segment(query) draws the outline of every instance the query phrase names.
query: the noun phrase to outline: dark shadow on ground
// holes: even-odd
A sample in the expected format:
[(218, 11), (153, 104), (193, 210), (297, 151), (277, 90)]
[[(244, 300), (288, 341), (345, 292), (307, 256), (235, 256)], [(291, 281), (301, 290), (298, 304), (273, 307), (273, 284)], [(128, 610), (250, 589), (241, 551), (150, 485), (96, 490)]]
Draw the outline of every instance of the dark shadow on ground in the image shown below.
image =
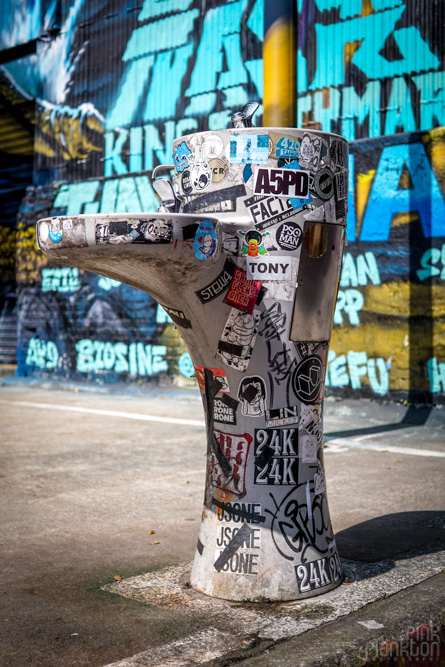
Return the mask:
[(336, 542), (341, 558), (360, 563), (379, 564), (379, 567), (372, 566), (364, 571), (359, 567), (358, 578), (369, 578), (394, 568), (395, 562), (418, 555), (435, 553), (445, 548), (445, 511), (419, 511), (417, 512), (404, 512), (381, 516), (348, 528), (336, 534)]
[(384, 424), (368, 427), (325, 433), (325, 442), (336, 438), (345, 437), (354, 437), (371, 434), (379, 434), (411, 427), (425, 425), (432, 410), (432, 406), (423, 405), (409, 406), (401, 421), (393, 424)]

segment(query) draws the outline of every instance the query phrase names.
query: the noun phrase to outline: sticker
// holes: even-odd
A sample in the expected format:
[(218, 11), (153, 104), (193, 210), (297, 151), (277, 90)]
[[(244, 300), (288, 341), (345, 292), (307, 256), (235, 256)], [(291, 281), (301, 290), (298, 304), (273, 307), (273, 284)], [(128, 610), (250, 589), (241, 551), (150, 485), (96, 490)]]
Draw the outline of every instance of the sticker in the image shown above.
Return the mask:
[(180, 310), (172, 308), (167, 307), (161, 304), (160, 304), (175, 324), (184, 328), (191, 328), (191, 323), (185, 316), (184, 312)]
[(263, 243), (263, 236), (270, 236), (269, 231), (262, 234), (256, 230), (249, 230), (246, 232), (238, 231), (238, 233), (243, 239), (243, 244), (241, 250), (242, 254), (247, 255), (253, 257), (257, 257), (260, 255), (265, 255), (267, 251)]
[(262, 283), (258, 280), (247, 280), (246, 272), (238, 267), (235, 267), (229, 289), (224, 299), (225, 303), (241, 311), (252, 314), (259, 295)]
[(258, 575), (258, 559), (260, 555), (261, 543), (261, 528), (257, 527), (253, 528), (245, 522), (241, 527), (234, 523), (225, 522), (217, 525), (215, 560), (214, 566), (217, 571), (233, 574)]
[(193, 190), (198, 191), (202, 191), (206, 189), (210, 184), (212, 179), (212, 174), (209, 165), (203, 162), (193, 164), (190, 174), (190, 182)]
[(281, 249), (289, 251), (297, 250), (301, 245), (303, 233), (300, 226), (293, 222), (290, 221), (282, 224), (276, 231), (276, 241)]
[(298, 429), (270, 429), (255, 429), (254, 454), (254, 485), (296, 485), (298, 481)]
[(217, 134), (212, 134), (207, 136), (204, 142), (205, 155), (207, 160), (209, 160), (220, 157), (223, 151), (224, 145), (223, 141)]
[[(218, 212), (232, 211), (236, 210), (236, 199), (246, 195), (246, 190), (244, 185), (237, 185), (219, 189), (196, 198), (192, 201), (186, 204), (183, 209), (183, 213), (203, 212), (206, 209)], [(184, 171), (183, 180), (185, 174)]]
[(210, 221), (202, 221), (199, 225), (195, 235), (194, 246), (194, 251), (195, 255), (198, 260), (206, 260), (213, 256), (216, 250), (217, 243), (216, 234), (213, 225)]
[(185, 377), (189, 378), (195, 375), (194, 367), (189, 353), (185, 352), (178, 358), (178, 367), (181, 374)]
[(187, 195), (190, 195), (193, 191), (193, 189), (191, 183), (191, 179), (190, 172), (189, 170), (185, 170), (182, 175), (182, 181), (181, 179), (183, 193)]
[(73, 224), (71, 219), (67, 219), (63, 220), (63, 230), (73, 229)]
[(312, 355), (302, 360), (294, 372), (292, 382), (294, 391), (298, 399), (307, 404), (312, 404), (319, 401), (323, 382), (323, 366), (322, 361), (318, 355)]
[(206, 304), (216, 298), (226, 290), (233, 276), (235, 268), (235, 264), (229, 259), (227, 259), (224, 265), (222, 272), (210, 283), (205, 287), (195, 292), (202, 304)]
[(62, 239), (62, 231), (60, 228), (60, 220), (56, 219), (51, 220), (50, 225), (48, 232), (50, 240), (55, 243), (59, 243)]
[(264, 380), (258, 376), (251, 376), (249, 377), (245, 377), (240, 383), (238, 393), (238, 398), (241, 403), (241, 411), (244, 416), (253, 417), (259, 417), (264, 415), (266, 410), (266, 388)]
[(277, 197), (305, 199), (309, 199), (309, 172), (298, 169), (284, 168), (272, 168), (260, 167), (255, 171), (254, 190), (254, 194), (261, 195), (273, 195)]
[(296, 287), (288, 282), (282, 282), (265, 281), (263, 284), (263, 289), (267, 289), (264, 298), (273, 300), (288, 301), (293, 301)]
[(224, 473), (213, 450), (211, 454), (211, 460), (209, 469), (210, 477), (210, 484), (215, 487), (224, 490), (241, 498), (246, 495), (245, 481), (247, 457), (253, 438), (248, 433), (238, 434), (224, 433), (214, 429), (214, 435), (222, 453), (230, 466), (231, 470), (228, 474)]
[(49, 236), (49, 227), (47, 223), (42, 221), (38, 227), (38, 233), (40, 242), (44, 243), (48, 240)]
[[(268, 197), (254, 196), (243, 201), (248, 210), (256, 227), (261, 231), (288, 218), (296, 213), (296, 209), (291, 200), (277, 197)], [(303, 203), (298, 208), (307, 204), (307, 200), (299, 200)]]
[(288, 406), (290, 407), (279, 408), (275, 408), (270, 410), (266, 410), (266, 427), (276, 427), (283, 426), (291, 424), (295, 424), (299, 422), (298, 411), (298, 406)]
[(174, 158), (175, 166), (176, 170), (181, 173), (190, 166), (193, 159), (192, 152), (185, 142), (185, 140), (178, 145), (174, 154)]
[[(226, 394), (230, 393), (228, 381), (227, 377), (225, 373), (224, 369), (218, 368), (209, 368), (213, 374), (214, 381), (216, 380), (220, 383), (220, 388), (218, 393), (222, 393)], [(199, 366), (195, 366), (196, 376), (201, 390), (205, 393), (205, 384), (204, 373), (205, 367)]]
[(333, 556), (329, 558), (323, 558), (316, 561), (295, 566), (295, 570), (300, 593), (305, 593), (331, 584), (332, 581), (336, 582), (340, 579), (341, 573), (341, 566)]
[(225, 394), (221, 394), (221, 396), (214, 399), (214, 421), (217, 422), (236, 425), (236, 413), (238, 405), (238, 401), (235, 399)]
[(303, 136), (300, 147), (300, 154), (298, 160), (300, 167), (314, 171), (318, 168), (318, 165), (322, 156), (322, 148), (327, 153), (327, 145), (319, 136), (306, 133)]
[(343, 168), (347, 169), (348, 163), (347, 146), (345, 142), (336, 139), (332, 139), (329, 151), (330, 152), (331, 166), (333, 166), (336, 171)]
[(237, 256), (238, 254), (239, 240), (237, 235), (224, 232), (222, 232), (222, 252), (227, 255), (232, 256)]
[(338, 172), (335, 176), (336, 200), (343, 200), (347, 198), (348, 188), (348, 183), (347, 172)]
[(327, 166), (317, 172), (314, 177), (313, 188), (318, 197), (323, 200), (327, 200), (331, 198), (334, 193), (334, 174)]
[(250, 280), (264, 280), (283, 281), (292, 279), (292, 263), (288, 257), (284, 256), (274, 256), (273, 259), (253, 257), (247, 257), (247, 278)]
[(314, 495), (321, 495), (322, 493), (326, 493), (326, 482), (324, 472), (321, 466), (319, 464), (318, 471), (314, 476)]
[(254, 134), (232, 134), (230, 140), (230, 163), (267, 163), (269, 154), (269, 139), (268, 135)]
[(291, 158), (295, 159), (299, 157), (300, 149), (300, 140), (294, 137), (287, 135), (283, 136), (282, 134), (275, 132), (270, 132), (270, 137), (274, 144), (274, 155), (277, 159), (284, 158), (291, 159)]
[(235, 308), (232, 308), (218, 344), (218, 350), (216, 357), (232, 368), (241, 371), (245, 371), (249, 364), (252, 355), (257, 333), (260, 317), (260, 313), (254, 310), (252, 314), (244, 313)]
[(95, 232), (95, 236), (97, 244), (115, 244), (138, 243), (144, 244), (149, 243), (166, 244), (172, 242), (172, 221), (146, 220), (136, 220), (133, 222), (130, 219), (126, 220), (110, 220), (106, 222), (100, 222), (96, 221)]
[(209, 167), (211, 171), (211, 183), (217, 184), (221, 182), (225, 179), (229, 169), (229, 166), (226, 160), (220, 158), (216, 158), (209, 161)]
[(310, 405), (301, 404), (300, 419), (300, 423), (299, 427), (301, 432), (303, 430), (316, 437), (320, 444), (323, 439), (322, 422), (321, 418), (322, 408), (322, 404)]
[(217, 521), (220, 522), (246, 523), (251, 524), (259, 524), (265, 522), (265, 517), (262, 513), (262, 505), (259, 503), (241, 503), (222, 502), (213, 497), (212, 504), (219, 509), (217, 509)]
[(318, 441), (316, 437), (312, 435), (300, 435), (299, 448), (299, 457), (303, 463), (316, 463), (318, 460), (317, 453), (318, 455)]

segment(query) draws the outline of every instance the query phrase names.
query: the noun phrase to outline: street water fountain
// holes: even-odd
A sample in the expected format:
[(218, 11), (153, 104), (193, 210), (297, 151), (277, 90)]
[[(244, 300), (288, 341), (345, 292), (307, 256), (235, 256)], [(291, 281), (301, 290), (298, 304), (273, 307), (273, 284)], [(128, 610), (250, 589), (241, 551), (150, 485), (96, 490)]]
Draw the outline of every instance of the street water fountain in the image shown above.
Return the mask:
[[(207, 425), (207, 463), (204, 508), (191, 579), (192, 586), (208, 595), (233, 600), (294, 600), (325, 593), (342, 583), (342, 572), (329, 516), (323, 458), (323, 392), (329, 342), (345, 238), (348, 183), (348, 149), (346, 140), (330, 133), (281, 127), (255, 128), (251, 119), (258, 104), (252, 103), (233, 115), (233, 129), (198, 132), (173, 141), (173, 164), (153, 170), (154, 188), (163, 200), (157, 212), (60, 216), (37, 222), (38, 246), (51, 261), (97, 273), (146, 291), (165, 308), (187, 344), (201, 391)], [(160, 173), (174, 170), (172, 182)]]

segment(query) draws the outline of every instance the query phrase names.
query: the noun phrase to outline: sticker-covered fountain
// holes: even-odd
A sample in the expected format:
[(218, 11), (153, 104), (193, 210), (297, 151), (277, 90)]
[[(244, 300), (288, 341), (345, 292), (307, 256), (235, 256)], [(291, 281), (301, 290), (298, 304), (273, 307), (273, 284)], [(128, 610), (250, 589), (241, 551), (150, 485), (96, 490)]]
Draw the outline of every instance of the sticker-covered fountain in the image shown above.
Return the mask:
[[(163, 202), (155, 213), (84, 215), (43, 219), (37, 225), (38, 246), (50, 260), (88, 270), (121, 281), (149, 293), (163, 306), (179, 329), (190, 353), (203, 399), (207, 429), (207, 460), (204, 508), (190, 584), (212, 596), (235, 600), (296, 600), (329, 591), (341, 583), (342, 574), (328, 509), (323, 458), (323, 394), (326, 363), (345, 236), (348, 178), (347, 141), (336, 135), (311, 130), (252, 126), (251, 116), (257, 105), (252, 103), (233, 115), (233, 129), (194, 133), (173, 141), (173, 163), (154, 170), (154, 186)], [(172, 182), (158, 173), (175, 169)]]

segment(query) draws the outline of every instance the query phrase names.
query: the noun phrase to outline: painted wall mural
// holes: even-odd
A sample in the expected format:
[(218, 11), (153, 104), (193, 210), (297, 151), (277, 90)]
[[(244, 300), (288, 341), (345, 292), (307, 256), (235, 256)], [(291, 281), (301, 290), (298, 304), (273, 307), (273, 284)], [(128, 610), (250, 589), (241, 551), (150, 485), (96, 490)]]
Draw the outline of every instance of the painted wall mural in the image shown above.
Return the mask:
[[(204, 5), (199, 0), (146, 0), (140, 4), (78, 0), (58, 3), (60, 34), (39, 44), (36, 55), (2, 66), (2, 71), (16, 89), (36, 100), (35, 188), (22, 203), (17, 242), (17, 277), (19, 285), (19, 373), (61, 373), (70, 377), (99, 377), (111, 380), (179, 373), (185, 378), (191, 369), (172, 322), (164, 321), (154, 302), (144, 304), (148, 314), (142, 322), (140, 294), (131, 289), (133, 308), (123, 307), (131, 288), (58, 266), (51, 266), (31, 247), (34, 221), (50, 213), (63, 214), (146, 211), (157, 209), (158, 201), (150, 182), (150, 173), (158, 164), (172, 164), (171, 145), (174, 138), (190, 132), (229, 127), (231, 112), (252, 99), (262, 99), (263, 0), (213, 1)], [(350, 141), (348, 239), (328, 361), (327, 384), (331, 392), (380, 397), (420, 397), (436, 401), (445, 400), (445, 352), (443, 347), (445, 255), (445, 182), (444, 137), (445, 113), (443, 4), (430, 1), (420, 13), (415, 0), (298, 0), (299, 24), (298, 79), (298, 124), (340, 133)], [(34, 8), (35, 22), (48, 23), (48, 7)], [(0, 19), (0, 43), (6, 49), (9, 22)], [(126, 363), (118, 362), (118, 344), (127, 345)], [(78, 364), (79, 349), (90, 350), (89, 362)], [(15, 44), (37, 33), (34, 24), (28, 35), (14, 36)], [(28, 4), (17, 0), (17, 13)], [(261, 126), (261, 106), (254, 122)], [(151, 369), (152, 373), (139, 374), (139, 368)], [(166, 346), (165, 355), (152, 348)]]

